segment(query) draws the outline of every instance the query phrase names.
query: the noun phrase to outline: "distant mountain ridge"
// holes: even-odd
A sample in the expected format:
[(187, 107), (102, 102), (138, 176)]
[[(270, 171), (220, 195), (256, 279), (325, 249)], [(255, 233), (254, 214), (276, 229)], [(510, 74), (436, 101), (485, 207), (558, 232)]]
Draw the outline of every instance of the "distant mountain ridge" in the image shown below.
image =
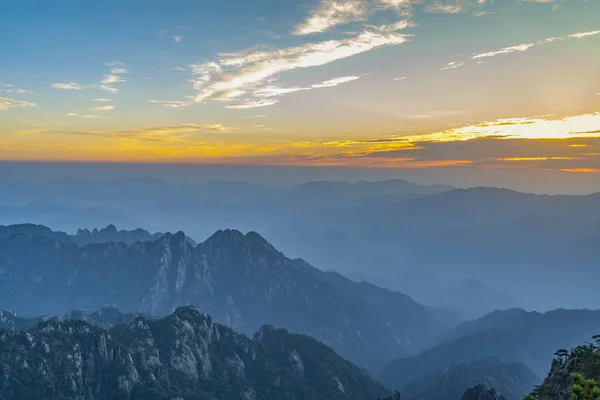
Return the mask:
[[(0, 184), (0, 224), (34, 221), (71, 233), (81, 227), (80, 220), (97, 227), (111, 224), (129, 228), (140, 227), (152, 232), (185, 231), (189, 237), (204, 238), (225, 226), (245, 231), (256, 231), (270, 238), (272, 244), (292, 258), (301, 257), (320, 269), (337, 271), (345, 275), (364, 271), (369, 266), (369, 274), (385, 281), (388, 288), (405, 293), (425, 304), (434, 304), (432, 299), (419, 297), (403, 289), (401, 271), (426, 267), (441, 281), (474, 279), (515, 301), (501, 308), (517, 306), (538, 309), (594, 307), (595, 288), (592, 282), (600, 278), (600, 272), (595, 268), (598, 252), (595, 244), (600, 237), (600, 195), (539, 195), (489, 187), (460, 189), (444, 186), (416, 184), (400, 180), (373, 182), (346, 182), (316, 181), (289, 187), (271, 188), (245, 182), (216, 182), (195, 186), (149, 178), (114, 180), (70, 180)], [(500, 303), (491, 300), (486, 306), (476, 310), (451, 309), (470, 318), (491, 311), (488, 306)], [(545, 285), (538, 285), (539, 275), (548, 272)], [(566, 294), (560, 302), (554, 294), (558, 290)], [(456, 302), (458, 308), (465, 302)]]
[(269, 324), (312, 336), (329, 345), (349, 360), (375, 371), (396, 357), (407, 354), (417, 345), (433, 338), (441, 329), (427, 310), (407, 296), (386, 291), (373, 286), (370, 292), (390, 298), (390, 303), (353, 294), (353, 288), (361, 285), (348, 281), (334, 283), (319, 271), (298, 260), (294, 261), (287, 258), (257, 233), (243, 234), (237, 230), (220, 231), (195, 247), (189, 244), (184, 233), (167, 234), (155, 241), (137, 242), (129, 246), (123, 243), (100, 243), (80, 246), (52, 238), (48, 235), (16, 234), (0, 238), (0, 301), (4, 307), (32, 315), (64, 313), (74, 308), (88, 310), (109, 306), (156, 316), (165, 315), (182, 305), (195, 305), (208, 312), (218, 321), (248, 334), (265, 324)]
[[(130, 312), (132, 313), (121, 313), (118, 309), (108, 307), (92, 311), (74, 310), (67, 313), (59, 319), (63, 321), (79, 320), (105, 329), (109, 329), (117, 325), (129, 323), (138, 317), (151, 318), (140, 313)], [(22, 331), (30, 329), (39, 323), (57, 317), (45, 316), (26, 317), (18, 315), (16, 312), (8, 310), (0, 310), (0, 329), (12, 331)]]
[(556, 349), (573, 347), (600, 331), (600, 310), (556, 310), (544, 313), (530, 312), (519, 309), (513, 309), (502, 311), (496, 311), (474, 321), (463, 323), (441, 334), (432, 342), (430, 347), (416, 355), (395, 360), (378, 374), (378, 378), (387, 386), (399, 388), (414, 380), (422, 378), (442, 368), (471, 362), (488, 357), (495, 357), (504, 362), (512, 363), (517, 362), (523, 363), (535, 373), (541, 376), (545, 373)]
[(211, 317), (192, 307), (181, 307), (169, 316), (156, 320), (139, 317), (128, 323), (106, 330), (80, 320), (63, 321), (53, 318), (43, 321), (26, 331), (0, 331), (0, 398), (8, 400), (58, 399), (71, 400), (165, 400), (169, 399), (204, 400), (238, 399), (243, 400), (372, 400), (388, 393), (385, 388), (370, 378), (368, 374), (339, 356), (323, 344), (311, 338), (264, 326), (251, 339), (213, 321)]
[[(75, 235), (70, 235), (64, 232), (55, 231), (43, 225), (27, 224), (13, 224), (15, 225), (0, 226), (0, 238), (18, 234), (45, 237), (65, 242), (70, 242), (82, 246), (91, 244), (108, 243), (123, 243), (129, 246), (137, 242), (143, 242), (157, 240), (164, 236), (166, 233), (151, 233), (143, 229), (127, 230), (118, 230), (115, 226), (111, 224), (101, 229), (94, 228), (93, 230), (85, 229), (78, 229)], [(188, 241), (195, 246), (196, 242), (187, 236)]]
[(539, 378), (528, 368), (520, 363), (504, 363), (493, 357), (483, 359), (446, 368), (420, 379), (415, 380), (404, 386), (401, 390), (403, 397), (408, 400), (454, 400), (458, 398), (468, 389), (477, 385), (483, 385), (494, 388), (497, 392), (509, 400), (521, 400), (539, 382)]

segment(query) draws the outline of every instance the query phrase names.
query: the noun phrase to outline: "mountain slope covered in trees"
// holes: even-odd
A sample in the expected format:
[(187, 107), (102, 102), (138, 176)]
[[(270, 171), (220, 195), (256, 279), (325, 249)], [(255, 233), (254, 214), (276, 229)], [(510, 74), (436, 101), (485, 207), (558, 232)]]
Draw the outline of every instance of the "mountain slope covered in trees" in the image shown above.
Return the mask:
[(371, 379), (367, 373), (340, 357), (331, 349), (310, 337), (295, 335), (267, 326), (261, 327), (252, 340), (216, 323), (207, 315), (192, 307), (182, 307), (169, 316), (156, 320), (139, 317), (129, 323), (106, 330), (80, 320), (63, 321), (53, 318), (39, 323), (27, 331), (0, 331), (0, 398), (10, 400), (56, 399), (71, 400), (165, 400), (169, 399), (204, 400), (221, 400), (225, 399), (256, 400), (302, 399), (361, 400), (374, 399), (387, 393), (386, 389)]

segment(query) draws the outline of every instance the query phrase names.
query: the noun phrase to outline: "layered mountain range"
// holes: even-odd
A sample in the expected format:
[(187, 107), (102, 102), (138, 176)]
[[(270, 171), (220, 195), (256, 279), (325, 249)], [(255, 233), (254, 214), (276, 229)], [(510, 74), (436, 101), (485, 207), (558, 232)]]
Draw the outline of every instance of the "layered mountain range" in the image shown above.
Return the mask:
[(311, 335), (329, 345), (343, 356), (374, 372), (396, 357), (408, 354), (440, 333), (442, 328), (426, 309), (407, 296), (382, 289), (370, 284), (359, 284), (337, 275), (323, 273), (301, 260), (290, 260), (256, 233), (243, 234), (234, 230), (219, 231), (207, 240), (194, 247), (182, 232), (162, 235), (159, 239), (135, 243), (130, 246), (121, 242), (98, 243), (80, 246), (36, 226), (34, 232), (9, 234), (0, 238), (0, 300), (5, 308), (32, 315), (65, 313), (72, 309), (91, 310), (108, 306), (155, 316), (167, 315), (179, 306), (193, 305), (212, 315), (216, 320), (244, 333), (250, 334), (266, 323), (295, 332)]
[[(343, 391), (329, 393), (330, 387), (318, 380), (340, 370), (329, 366), (297, 387), (298, 381), (273, 389), (265, 388), (262, 375), (258, 381), (209, 379), (211, 383), (185, 380), (174, 365), (184, 362), (203, 369), (199, 349), (193, 350), (194, 358), (176, 361), (162, 357), (181, 350), (181, 344), (167, 345), (157, 357), (166, 369), (152, 370), (139, 359), (140, 341), (156, 341), (164, 328), (177, 336), (187, 331), (186, 315), (202, 321), (213, 320), (188, 304), (213, 316), (214, 325), (241, 339), (232, 329), (248, 336), (277, 332), (297, 344), (304, 333), (322, 342), (306, 337), (308, 347), (328, 355), (324, 362), (349, 366), (349, 378), (367, 391), (360, 393), (365, 399), (387, 394), (361, 367), (366, 368), (389, 388), (400, 390), (408, 400), (452, 400), (474, 385), (484, 385), (463, 395), (518, 400), (546, 373), (554, 349), (572, 347), (600, 331), (600, 311), (560, 310), (542, 313), (513, 309), (494, 312), (449, 329), (438, 322), (445, 310), (420, 304), (407, 295), (366, 282), (356, 282), (336, 272), (323, 272), (303, 260), (287, 258), (260, 235), (232, 230), (218, 231), (203, 243), (196, 244), (183, 233), (152, 234), (142, 230), (118, 231), (113, 225), (101, 230), (79, 230), (74, 236), (42, 226), (25, 224), (0, 228), (0, 305), (13, 311), (0, 311), (0, 353), (7, 353), (0, 374), (1, 397), (10, 398), (36, 398), (41, 392), (67, 399), (141, 398), (194, 399), (197, 392), (204, 398), (269, 399), (282, 394), (310, 399), (318, 390), (326, 390), (328, 399), (358, 398), (339, 377)], [(88, 377), (61, 382), (57, 377), (76, 354), (61, 346), (43, 355), (35, 353), (51, 340), (81, 348), (88, 338), (71, 335), (92, 332), (110, 341), (114, 354), (128, 355), (101, 369), (97, 347), (85, 354), (88, 371), (75, 371)], [(134, 320), (153, 327), (150, 340), (144, 332), (132, 331)], [(237, 350), (237, 339), (217, 351), (216, 359)], [(27, 344), (36, 334), (42, 341), (33, 346)], [(459, 287), (482, 287), (473, 281)], [(146, 381), (141, 370), (150, 371)], [(269, 326), (286, 329), (290, 334)], [(38, 365), (35, 373), (29, 366)]]
[[(0, 219), (4, 224), (34, 221), (73, 233), (83, 224), (97, 227), (115, 224), (135, 232), (139, 227), (155, 233), (182, 230), (199, 241), (225, 226), (260, 233), (291, 258), (301, 257), (322, 270), (334, 270), (347, 276), (353, 273), (365, 274), (365, 280), (408, 295), (424, 305), (445, 305), (470, 320), (499, 308), (517, 307), (546, 310), (561, 307), (575, 308), (594, 307), (595, 289), (593, 283), (600, 275), (594, 266), (598, 256), (596, 244), (600, 235), (600, 194), (564, 196), (538, 195), (488, 187), (461, 189), (436, 185), (420, 185), (401, 180), (350, 183), (321, 181), (289, 187), (271, 188), (245, 182), (215, 182), (196, 186), (158, 180), (153, 178), (85, 181), (73, 179), (55, 181), (0, 183)], [(427, 269), (432, 277), (421, 282), (407, 278), (410, 271)], [(94, 239), (84, 239), (85, 244), (106, 240), (90, 231)], [(476, 305), (468, 301), (470, 293), (481, 299)]]

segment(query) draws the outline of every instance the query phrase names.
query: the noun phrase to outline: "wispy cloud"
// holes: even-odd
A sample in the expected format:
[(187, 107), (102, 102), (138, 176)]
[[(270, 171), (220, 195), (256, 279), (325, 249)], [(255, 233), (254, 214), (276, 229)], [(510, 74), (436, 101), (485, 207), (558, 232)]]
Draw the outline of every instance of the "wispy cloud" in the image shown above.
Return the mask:
[(431, 13), (451, 14), (455, 14), (459, 13), (463, 11), (463, 9), (457, 2), (453, 3), (443, 3), (439, 1), (436, 1), (432, 3), (425, 6), (425, 11)]
[(537, 41), (537, 42), (526, 43), (508, 47), (493, 51), (476, 54), (469, 57), (472, 59), (476, 59), (496, 56), (510, 53), (515, 52), (522, 52), (526, 51), (535, 46), (541, 45), (542, 44), (551, 43), (568, 39), (581, 39), (587, 37), (594, 36), (600, 34), (600, 31), (591, 31), (587, 32), (583, 32), (571, 34), (564, 36), (547, 38), (547, 39)]
[[(514, 52), (523, 52), (536, 45), (535, 43), (527, 43), (513, 46), (512, 46), (489, 52), (481, 53), (471, 56), (471, 59), (477, 59), (497, 56), (498, 55), (506, 54)], [(537, 42), (540, 43), (542, 42)]]
[(118, 89), (114, 87), (107, 85), (99, 85), (94, 87), (98, 87), (97, 88), (106, 92), (113, 93), (117, 93), (118, 91)]
[(2, 82), (0, 82), (0, 92), (4, 93), (21, 94), (28, 93), (28, 91), (23, 89), (16, 88), (13, 84), (9, 84)]
[(173, 36), (173, 39), (175, 43), (180, 43), (183, 39), (183, 37), (181, 36)]
[(124, 64), (120, 62), (110, 62), (104, 64), (107, 66), (113, 67), (108, 74), (104, 74), (100, 84), (90, 84), (84, 85), (76, 82), (58, 83), (51, 84), (50, 86), (56, 89), (81, 91), (87, 89), (98, 89), (106, 92), (113, 93), (118, 92), (118, 88), (114, 85), (126, 82), (122, 77), (123, 74), (127, 74), (130, 72), (124, 68), (123, 69)]
[(360, 79), (360, 77), (358, 76), (347, 76), (343, 77), (340, 77), (331, 79), (323, 82), (319, 84), (312, 85), (312, 88), (321, 88), (334, 87), (344, 83), (346, 83)]
[(30, 107), (36, 107), (36, 105), (37, 104), (26, 101), (12, 99), (10, 98), (0, 97), (0, 111), (5, 111), (13, 108)]
[(560, 169), (560, 171), (564, 172), (579, 173), (600, 173), (600, 168), (562, 168), (564, 169)]
[(598, 31), (593, 31), (578, 33), (568, 35), (568, 38), (580, 39), (585, 37), (592, 36), (600, 34), (600, 30), (596, 30)]
[(109, 102), (112, 100), (105, 98), (94, 98), (96, 99), (92, 99), (92, 101), (101, 102)]
[(399, 77), (392, 79), (395, 81), (407, 80), (406, 79), (408, 78), (405, 76), (401, 76), (403, 77)]
[(247, 109), (264, 107), (274, 105), (280, 102), (279, 101), (278, 99), (263, 99), (265, 100), (253, 101), (247, 101), (249, 102), (234, 105), (230, 105), (226, 106), (226, 108), (233, 109)]
[(70, 112), (66, 114), (68, 117), (75, 117), (85, 119), (105, 119), (110, 117), (108, 117), (95, 115), (89, 114), (83, 114), (72, 112)]
[[(394, 10), (398, 11), (400, 15), (405, 16), (409, 14), (410, 6), (419, 1), (409, 0), (321, 0), (316, 7), (311, 10), (307, 19), (296, 27), (293, 34), (298, 35), (306, 35), (322, 33), (327, 31), (337, 26), (341, 26), (353, 22), (365, 21), (371, 14), (385, 10)], [(402, 20), (395, 23), (387, 25), (382, 25), (377, 28), (381, 31), (390, 32), (403, 29), (410, 25), (407, 20)]]
[(465, 64), (462, 62), (450, 62), (445, 66), (439, 69), (441, 71), (449, 70), (452, 69), (456, 69), (461, 67)]
[(190, 134), (196, 133), (215, 134), (219, 134), (231, 132), (234, 128), (218, 124), (207, 124), (203, 125), (191, 124), (183, 124), (179, 125), (173, 125), (145, 128), (141, 128), (125, 130), (80, 131), (59, 131), (53, 133), (86, 136), (101, 137), (109, 139), (124, 139), (137, 142), (172, 143), (182, 143), (187, 141), (191, 138)]
[(167, 108), (181, 108), (190, 105), (190, 103), (189, 102), (179, 101), (171, 101), (155, 100), (151, 100), (148, 102), (155, 104), (159, 104)]
[(117, 75), (109, 74), (111, 75), (105, 75), (102, 81), (102, 84), (105, 85), (110, 85), (116, 83), (122, 83), (126, 81), (122, 79), (121, 78), (121, 77)]
[(324, 32), (335, 26), (345, 24), (354, 21), (364, 20), (368, 12), (368, 4), (362, 0), (323, 0), (311, 13), (308, 19), (297, 27), (293, 34), (300, 35), (304, 35)]
[(324, 88), (334, 87), (344, 83), (350, 82), (361, 78), (358, 76), (348, 76), (346, 77), (340, 77), (331, 79), (318, 84), (314, 84), (310, 86), (302, 87), (287, 87), (269, 86), (255, 90), (253, 94), (258, 97), (274, 97), (296, 92)]
[[(478, 53), (474, 54), (469, 57), (472, 60), (478, 60), (479, 64), (481, 59), (499, 56), (517, 52), (525, 52), (534, 47), (539, 45), (552, 43), (570, 39), (581, 39), (592, 36), (599, 35), (600, 31), (590, 31), (586, 32), (580, 32), (558, 37), (552, 37), (534, 42), (524, 43), (486, 52)], [(465, 62), (454, 61), (449, 63), (445, 66), (439, 69), (441, 71), (458, 68), (465, 65)]]
[(106, 105), (108, 106), (101, 106), (93, 108), (92, 111), (112, 111), (116, 108), (115, 107), (111, 105)]
[(56, 83), (49, 85), (52, 87), (56, 89), (67, 90), (74, 90), (79, 91), (84, 89), (84, 86), (81, 85), (75, 82), (70, 82), (66, 83)]
[[(229, 99), (240, 96), (244, 92), (250, 91), (258, 97), (264, 97), (264, 93), (270, 89), (264, 85), (280, 74), (295, 70), (320, 66), (370, 51), (376, 48), (403, 44), (407, 39), (405, 35), (394, 33), (383, 33), (370, 30), (366, 30), (356, 36), (341, 40), (330, 40), (323, 42), (312, 43), (270, 51), (244, 51), (236, 53), (224, 54), (219, 62), (210, 62), (191, 66), (193, 86), (199, 91), (195, 98), (195, 102)], [(257, 101), (255, 99), (240, 105), (228, 106), (228, 108), (245, 108), (258, 107), (275, 104), (274, 102)], [(328, 85), (334, 84), (329, 81)]]

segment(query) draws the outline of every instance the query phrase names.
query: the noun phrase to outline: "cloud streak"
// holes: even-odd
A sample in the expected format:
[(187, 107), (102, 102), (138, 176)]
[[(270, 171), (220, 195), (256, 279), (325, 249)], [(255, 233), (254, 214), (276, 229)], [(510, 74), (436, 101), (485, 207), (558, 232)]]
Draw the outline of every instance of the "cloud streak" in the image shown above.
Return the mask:
[[(371, 14), (385, 10), (394, 10), (403, 16), (409, 15), (410, 6), (417, 1), (411, 0), (321, 0), (317, 6), (311, 10), (307, 19), (296, 27), (292, 33), (295, 35), (310, 35), (326, 32), (338, 26), (346, 25), (348, 23), (365, 21)], [(379, 26), (378, 30), (390, 32), (406, 28), (409, 25), (407, 21), (400, 21), (393, 24)]]
[(2, 82), (0, 82), (0, 93), (22, 94), (27, 93), (28, 93), (28, 91), (23, 89), (16, 88), (13, 84), (9, 84)]
[(9, 98), (4, 97), (0, 97), (0, 111), (6, 111), (10, 109), (16, 108), (31, 107), (36, 107), (36, 104), (27, 101), (17, 100)]
[(89, 114), (81, 114), (73, 112), (66, 113), (67, 117), (75, 117), (85, 119), (106, 119), (110, 117), (108, 117), (95, 115)]
[(84, 89), (85, 88), (81, 85), (75, 82), (70, 82), (66, 83), (54, 83), (50, 85), (52, 87), (56, 89), (65, 90), (71, 90), (80, 91)]
[(118, 93), (118, 88), (114, 85), (126, 82), (126, 80), (121, 76), (130, 72), (124, 68), (124, 64), (120, 62), (110, 62), (104, 64), (107, 66), (112, 67), (108, 74), (104, 74), (100, 84), (94, 84), (84, 85), (76, 82), (58, 83), (54, 83), (50, 85), (53, 88), (63, 90), (67, 90), (80, 91), (88, 89), (96, 89), (111, 93)]
[[(198, 92), (194, 99), (198, 104), (210, 100), (226, 100), (241, 96), (246, 92), (251, 91), (254, 97), (264, 97), (264, 93), (270, 89), (268, 83), (281, 73), (321, 66), (343, 59), (367, 52), (377, 48), (399, 45), (407, 41), (406, 36), (396, 33), (383, 33), (371, 30), (366, 30), (351, 38), (312, 43), (270, 51), (244, 51), (236, 53), (224, 54), (219, 62), (209, 62), (190, 66), (193, 86)], [(255, 98), (244, 102), (250, 108), (274, 104), (261, 101)], [(244, 105), (234, 106), (228, 106), (228, 108), (244, 108)], [(335, 82), (326, 82), (327, 85), (335, 85)]]
[[(495, 50), (474, 54), (469, 57), (472, 60), (478, 60), (488, 58), (519, 52), (525, 52), (532, 48), (540, 45), (572, 39), (582, 39), (600, 34), (600, 31), (589, 31), (587, 32), (580, 32), (558, 37), (554, 37), (548, 38), (534, 42), (524, 43)], [(441, 71), (458, 68), (464, 66), (466, 62), (455, 62), (457, 61), (449, 63), (445, 66), (439, 69)], [(482, 61), (478, 61), (479, 64)]]
[(176, 101), (156, 100), (151, 100), (148, 102), (155, 104), (159, 104), (167, 108), (179, 108), (186, 107), (191, 104), (190, 103), (182, 101)]
[(106, 105), (108, 106), (101, 106), (93, 108), (92, 111), (112, 111), (116, 108), (115, 107), (111, 105)]
[(260, 97), (274, 97), (296, 92), (310, 90), (314, 89), (327, 88), (334, 87), (342, 84), (360, 79), (360, 76), (349, 76), (345, 77), (340, 77), (331, 79), (318, 84), (314, 84), (310, 86), (302, 87), (287, 87), (269, 86), (259, 89), (254, 92), (254, 95)]
[(303, 23), (298, 26), (294, 32), (295, 35), (306, 35), (320, 33), (324, 32), (338, 25), (343, 25), (353, 21), (357, 21), (364, 20), (368, 12), (368, 6), (366, 2), (362, 0), (325, 0), (320, 3), (318, 7), (312, 11), (308, 19)]
[(263, 99), (265, 100), (251, 101), (244, 103), (234, 105), (230, 105), (226, 106), (226, 108), (233, 109), (248, 109), (264, 107), (271, 106), (276, 104), (280, 101), (276, 99)]
[(180, 125), (172, 125), (124, 130), (81, 131), (56, 131), (51, 133), (60, 134), (96, 137), (108, 139), (126, 140), (136, 142), (146, 142), (160, 144), (183, 144), (198, 140), (197, 138), (191, 135), (200, 133), (207, 134), (221, 134), (230, 132), (234, 130), (233, 128), (219, 124), (207, 124), (203, 125), (191, 124), (182, 124)]

